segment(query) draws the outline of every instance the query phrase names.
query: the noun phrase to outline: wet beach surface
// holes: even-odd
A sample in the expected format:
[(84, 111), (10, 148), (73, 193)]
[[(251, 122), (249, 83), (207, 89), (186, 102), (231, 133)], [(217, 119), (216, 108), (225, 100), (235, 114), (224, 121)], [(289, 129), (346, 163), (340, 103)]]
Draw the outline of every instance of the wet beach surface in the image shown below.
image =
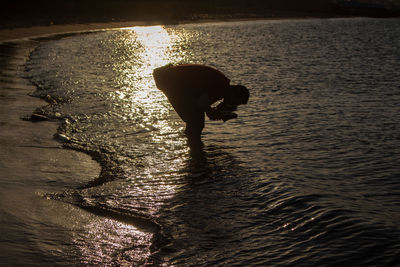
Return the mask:
[[(64, 258), (57, 253), (66, 244), (71, 243), (71, 237), (67, 233), (72, 229), (79, 230), (90, 216), (75, 208), (65, 205), (60, 202), (49, 202), (42, 196), (45, 193), (80, 185), (97, 176), (100, 170), (99, 166), (87, 155), (63, 148), (61, 143), (56, 141), (53, 137), (60, 123), (47, 121), (35, 122), (27, 121), (22, 118), (29, 118), (35, 109), (46, 104), (43, 100), (28, 96), (37, 89), (26, 79), (22, 77), (25, 70), (25, 63), (30, 53), (37, 44), (37, 41), (27, 40), (26, 41), (4, 42), (0, 44), (0, 150), (0, 197), (1, 229), (0, 258), (1, 263), (10, 266), (20, 265), (61, 264), (68, 265), (72, 258)], [(73, 226), (80, 221), (81, 225)]]

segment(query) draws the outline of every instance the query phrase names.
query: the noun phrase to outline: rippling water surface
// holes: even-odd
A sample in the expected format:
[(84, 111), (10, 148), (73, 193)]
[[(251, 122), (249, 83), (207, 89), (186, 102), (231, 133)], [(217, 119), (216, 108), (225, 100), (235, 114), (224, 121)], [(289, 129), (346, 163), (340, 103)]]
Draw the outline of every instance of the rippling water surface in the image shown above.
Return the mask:
[[(62, 201), (87, 210), (106, 219), (89, 222), (85, 231), (71, 232), (71, 249), (59, 253), (77, 263), (96, 264), (116, 264), (217, 265), (307, 265), (324, 266), (344, 264), (361, 265), (396, 265), (400, 256), (400, 130), (400, 20), (360, 19), (264, 21), (140, 27), (75, 35), (41, 43), (32, 54), (27, 66), (28, 76), (39, 88), (34, 95), (46, 97), (52, 104), (37, 110), (49, 117), (63, 120), (58, 137), (67, 147), (88, 153), (102, 165), (98, 179), (76, 187), (48, 193), (49, 201)], [(184, 125), (161, 92), (156, 88), (151, 74), (152, 69), (170, 63), (200, 63), (214, 66), (226, 74), (233, 82), (246, 85), (252, 91), (249, 105), (240, 107), (238, 119), (227, 122), (207, 122), (203, 135), (204, 148), (200, 152), (189, 149), (183, 131)]]

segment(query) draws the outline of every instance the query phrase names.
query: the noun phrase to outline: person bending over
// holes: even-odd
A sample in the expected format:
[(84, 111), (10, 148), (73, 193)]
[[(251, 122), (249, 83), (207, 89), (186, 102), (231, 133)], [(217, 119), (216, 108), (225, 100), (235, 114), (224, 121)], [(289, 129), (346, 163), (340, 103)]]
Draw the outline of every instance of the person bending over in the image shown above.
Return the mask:
[[(238, 105), (247, 104), (249, 96), (249, 91), (244, 85), (230, 85), (230, 80), (222, 73), (216, 69), (205, 65), (190, 64), (174, 65), (170, 64), (153, 70), (153, 75), (157, 88), (164, 93), (175, 110), (181, 118), (186, 124), (185, 132), (188, 138), (200, 138), (204, 126), (205, 114), (212, 120), (221, 120), (226, 121), (237, 117), (236, 110)], [(224, 100), (215, 107), (211, 105), (221, 100)]]

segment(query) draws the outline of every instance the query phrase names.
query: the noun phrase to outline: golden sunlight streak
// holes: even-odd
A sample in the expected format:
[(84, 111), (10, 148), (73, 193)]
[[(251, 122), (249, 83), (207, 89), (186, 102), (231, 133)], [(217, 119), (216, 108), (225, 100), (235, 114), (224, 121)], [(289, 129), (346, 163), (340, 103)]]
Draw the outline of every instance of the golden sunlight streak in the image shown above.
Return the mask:
[(151, 73), (153, 69), (169, 63), (168, 53), (172, 45), (172, 40), (170, 36), (163, 26), (151, 26), (149, 27), (136, 27), (130, 28), (136, 33), (137, 39), (143, 46), (145, 50), (143, 54), (143, 61), (145, 65), (147, 65), (146, 71)]
[[(123, 45), (126, 55), (118, 64), (118, 77), (120, 88), (113, 96), (117, 103), (121, 103), (124, 115), (135, 121), (135, 127), (139, 126), (148, 137), (146, 142), (132, 144), (133, 148), (143, 152), (149, 149), (149, 143), (155, 148), (140, 159), (145, 167), (141, 169), (139, 178), (135, 172), (131, 179), (132, 191), (129, 195), (142, 194), (154, 201), (153, 212), (157, 212), (159, 206), (155, 203), (163, 203), (164, 199), (171, 198), (177, 189), (176, 185), (171, 184), (171, 179), (165, 179), (168, 173), (178, 173), (185, 165), (185, 158), (177, 155), (184, 155), (188, 149), (179, 129), (184, 124), (179, 120), (171, 119), (172, 107), (163, 93), (156, 87), (152, 73), (155, 68), (171, 63), (175, 63), (181, 58), (180, 54), (173, 51), (180, 39), (178, 34), (173, 30), (168, 31), (162, 26), (151, 26), (147, 27), (135, 27), (123, 29)], [(144, 179), (148, 182), (152, 181), (151, 186), (143, 187), (134, 182), (138, 179)], [(166, 158), (169, 162), (173, 161), (174, 164), (164, 164)]]
[(139, 49), (136, 50), (139, 60), (133, 64), (135, 66), (130, 75), (126, 75), (127, 83), (131, 83), (130, 89), (131, 101), (133, 101), (132, 106), (139, 107), (144, 113), (142, 119), (144, 128), (155, 128), (159, 130), (159, 133), (154, 132), (153, 137), (155, 142), (161, 142), (160, 138), (173, 131), (169, 116), (171, 108), (164, 95), (156, 88), (152, 73), (154, 69), (172, 62), (176, 62), (180, 60), (180, 56), (176, 55), (172, 56), (172, 48), (175, 41), (179, 40), (178, 36), (175, 36), (172, 32), (168, 32), (163, 26), (140, 26), (124, 29), (132, 32), (132, 40), (139, 45)]
[[(136, 79), (137, 87), (133, 101), (142, 103), (147, 111), (147, 113), (143, 118), (143, 122), (163, 131), (170, 128), (169, 125), (169, 121), (161, 118), (169, 114), (170, 107), (168, 105), (164, 96), (156, 87), (153, 78), (152, 73), (155, 68), (162, 66), (170, 62), (169, 56), (169, 52), (172, 45), (171, 38), (163, 26), (152, 26), (148, 27), (136, 27), (130, 28), (135, 34), (136, 41), (140, 43), (142, 48), (140, 55), (141, 63), (136, 70), (136, 73), (141, 79)], [(165, 105), (161, 105), (163, 101)]]

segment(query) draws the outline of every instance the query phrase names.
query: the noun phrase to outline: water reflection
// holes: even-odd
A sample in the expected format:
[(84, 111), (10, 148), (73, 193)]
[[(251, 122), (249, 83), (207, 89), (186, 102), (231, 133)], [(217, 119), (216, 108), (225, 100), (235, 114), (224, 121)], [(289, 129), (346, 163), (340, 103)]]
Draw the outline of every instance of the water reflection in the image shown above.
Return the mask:
[(89, 265), (98, 264), (102, 265), (106, 263), (111, 263), (123, 265), (125, 264), (134, 265), (142, 263), (144, 259), (150, 255), (148, 244), (150, 242), (153, 235), (151, 233), (139, 231), (137, 228), (132, 225), (122, 223), (112, 219), (97, 219), (99, 220), (94, 220), (85, 225), (85, 230), (81, 233), (78, 232), (74, 234), (74, 242), (79, 249), (82, 257), (82, 264)]
[[(171, 265), (184, 265), (181, 254), (189, 258), (191, 263), (200, 264), (212, 260), (212, 248), (234, 247), (238, 250), (240, 245), (234, 223), (240, 217), (247, 216), (246, 212), (240, 210), (239, 205), (240, 199), (246, 197), (248, 192), (245, 184), (251, 176), (240, 164), (234, 156), (228, 152), (226, 148), (218, 146), (206, 146), (188, 160), (183, 170), (185, 174), (182, 178), (186, 182), (164, 206), (159, 213), (161, 223), (168, 231), (167, 236), (170, 243), (163, 247), (153, 256)], [(236, 213), (235, 217), (228, 215)], [(202, 247), (201, 253), (197, 247)]]
[(156, 87), (152, 75), (153, 69), (164, 65), (174, 61), (179, 60), (179, 55), (173, 55), (171, 51), (176, 39), (172, 32), (167, 32), (163, 26), (152, 26), (148, 27), (135, 27), (129, 28), (135, 40), (142, 46), (139, 55), (140, 61), (133, 70), (133, 77), (126, 77), (136, 82), (130, 89), (132, 94), (131, 99), (136, 106), (140, 106), (140, 110), (144, 110), (143, 123), (158, 131), (153, 131), (151, 137), (154, 142), (159, 143), (166, 141), (164, 137), (173, 134), (176, 130), (176, 122), (172, 122), (169, 118), (171, 108), (165, 97)]
[(144, 67), (142, 70), (144, 74), (152, 73), (153, 69), (169, 63), (169, 52), (172, 46), (173, 40), (170, 35), (163, 26), (151, 26), (149, 27), (135, 27), (129, 28), (136, 36), (138, 42), (145, 48), (141, 55), (143, 62)]
[(85, 203), (74, 203), (83, 208), (106, 218), (89, 224), (84, 238), (78, 242), (84, 258), (88, 258), (88, 263), (103, 262), (115, 262), (122, 263), (126, 262), (135, 263), (148, 257), (150, 244), (156, 242), (152, 239), (160, 237), (135, 228), (136, 222), (132, 225), (118, 222), (122, 220), (116, 214), (123, 216), (136, 218), (141, 216), (146, 218), (146, 224), (152, 225), (155, 215), (166, 201), (174, 196), (181, 184), (182, 170), (185, 166), (189, 151), (184, 137), (181, 133), (181, 121), (174, 115), (172, 108), (164, 95), (156, 88), (152, 74), (154, 68), (179, 60), (180, 56), (171, 52), (177, 38), (172, 31), (168, 33), (163, 26), (153, 26), (149, 27), (134, 27), (121, 30), (119, 39), (115, 40), (114, 49), (116, 55), (112, 63), (113, 77), (118, 87), (109, 92), (110, 104), (117, 121), (124, 118), (117, 126), (124, 136), (120, 143), (114, 143), (112, 149), (116, 152), (118, 159), (116, 166), (124, 170), (124, 179), (113, 181), (78, 193), (84, 196)]

